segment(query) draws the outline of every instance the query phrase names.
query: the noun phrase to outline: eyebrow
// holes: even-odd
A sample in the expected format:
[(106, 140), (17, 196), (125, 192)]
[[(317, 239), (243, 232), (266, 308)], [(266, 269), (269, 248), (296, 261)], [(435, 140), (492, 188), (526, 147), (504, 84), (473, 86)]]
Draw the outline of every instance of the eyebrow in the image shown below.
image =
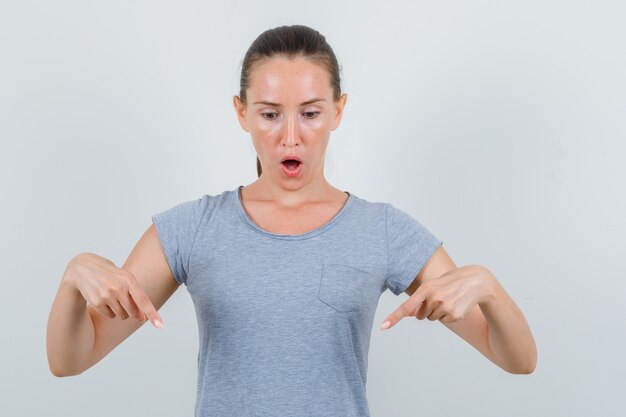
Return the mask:
[[(255, 104), (260, 104), (278, 107), (279, 107), (283, 106), (280, 104), (267, 101), (259, 101), (252, 103)], [(302, 106), (314, 103), (315, 102), (322, 101), (326, 101), (326, 99), (318, 98), (313, 98), (315, 99), (308, 100), (300, 104)]]

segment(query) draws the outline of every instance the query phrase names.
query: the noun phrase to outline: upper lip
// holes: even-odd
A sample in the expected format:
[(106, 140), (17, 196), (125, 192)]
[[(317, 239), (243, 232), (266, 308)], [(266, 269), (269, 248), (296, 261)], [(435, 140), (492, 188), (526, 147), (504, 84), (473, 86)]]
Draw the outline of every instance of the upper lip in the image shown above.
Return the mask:
[(295, 160), (301, 163), (302, 163), (301, 159), (295, 155), (290, 155), (292, 156), (287, 155), (289, 156), (285, 156), (281, 161), (281, 163), (287, 160)]

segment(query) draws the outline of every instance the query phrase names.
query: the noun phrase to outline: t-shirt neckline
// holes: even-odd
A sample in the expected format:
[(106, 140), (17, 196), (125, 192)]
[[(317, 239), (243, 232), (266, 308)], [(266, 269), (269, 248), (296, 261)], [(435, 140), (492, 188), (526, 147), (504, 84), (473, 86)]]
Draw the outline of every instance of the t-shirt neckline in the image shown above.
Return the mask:
[(234, 201), (238, 213), (242, 220), (255, 231), (261, 234), (272, 238), (290, 240), (298, 240), (312, 237), (324, 232), (336, 225), (352, 207), (355, 196), (347, 191), (348, 197), (341, 209), (326, 223), (316, 228), (301, 234), (278, 234), (267, 231), (259, 226), (249, 217), (244, 208), (241, 198), (241, 190), (244, 185), (239, 185), (232, 193), (234, 196)]

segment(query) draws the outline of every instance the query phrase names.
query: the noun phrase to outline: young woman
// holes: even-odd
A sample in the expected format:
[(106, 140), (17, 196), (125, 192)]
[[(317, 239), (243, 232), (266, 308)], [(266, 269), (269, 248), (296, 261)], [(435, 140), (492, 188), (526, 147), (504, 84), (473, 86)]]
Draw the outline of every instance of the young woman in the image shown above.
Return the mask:
[(385, 319), (382, 329), (393, 327), (403, 316), (440, 321), (501, 368), (512, 373), (531, 373), (536, 365), (536, 347), (524, 316), (490, 271), (481, 265), (456, 266), (436, 236), (405, 212), (388, 203), (371, 202), (332, 186), (324, 177), (324, 158), (331, 132), (339, 126), (347, 96), (341, 93), (339, 67), (334, 53), (322, 35), (307, 26), (282, 26), (263, 32), (248, 49), (243, 62), (239, 96), (234, 96), (234, 105), (241, 128), (250, 133), (257, 155), (258, 178), (249, 185), (187, 201), (152, 216), (152, 222), (121, 268), (93, 253), (82, 253), (70, 261), (61, 282), (48, 322), (47, 347), (50, 370), (57, 376), (77, 375), (94, 365), (142, 325), (146, 316), (157, 328), (164, 325), (158, 310), (182, 283), (187, 287), (196, 309), (200, 335), (196, 416), (369, 416), (365, 387), (369, 341), (378, 299), (386, 289), (411, 296)]

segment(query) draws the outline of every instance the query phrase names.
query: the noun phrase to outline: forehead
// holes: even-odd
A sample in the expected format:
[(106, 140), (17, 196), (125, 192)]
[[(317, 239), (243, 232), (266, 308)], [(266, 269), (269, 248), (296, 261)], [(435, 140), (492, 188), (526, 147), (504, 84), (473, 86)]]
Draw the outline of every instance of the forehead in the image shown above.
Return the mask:
[(272, 100), (287, 99), (292, 96), (295, 100), (305, 96), (320, 96), (324, 97), (333, 95), (329, 75), (324, 67), (310, 60), (300, 57), (290, 59), (283, 57), (274, 57), (257, 62), (252, 69), (248, 95), (263, 99)]

